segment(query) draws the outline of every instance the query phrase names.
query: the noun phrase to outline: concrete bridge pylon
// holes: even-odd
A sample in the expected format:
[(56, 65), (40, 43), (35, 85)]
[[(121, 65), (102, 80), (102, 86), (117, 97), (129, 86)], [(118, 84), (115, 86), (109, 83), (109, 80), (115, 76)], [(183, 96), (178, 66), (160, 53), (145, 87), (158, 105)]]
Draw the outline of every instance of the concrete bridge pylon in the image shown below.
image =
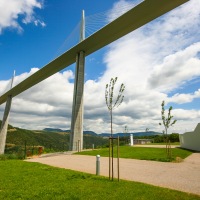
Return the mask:
[[(70, 144), (70, 150), (73, 151), (79, 151), (83, 149), (83, 118), (84, 106), (83, 102), (84, 94), (84, 83), (85, 63), (85, 55), (84, 51), (81, 51), (77, 53), (76, 58), (76, 66), (75, 75), (74, 88), (73, 101), (72, 112), (71, 125)], [(85, 16), (84, 9), (82, 12), (82, 16), (80, 34), (80, 42), (84, 40), (85, 38)]]
[[(9, 119), (9, 115), (11, 107), (12, 99), (12, 95), (10, 95), (7, 97), (7, 101), (6, 104), (3, 118), (0, 131), (0, 155), (3, 154), (4, 154), (6, 142), (7, 132), (8, 125)], [(12, 88), (15, 75), (15, 70), (11, 81), (11, 90)]]

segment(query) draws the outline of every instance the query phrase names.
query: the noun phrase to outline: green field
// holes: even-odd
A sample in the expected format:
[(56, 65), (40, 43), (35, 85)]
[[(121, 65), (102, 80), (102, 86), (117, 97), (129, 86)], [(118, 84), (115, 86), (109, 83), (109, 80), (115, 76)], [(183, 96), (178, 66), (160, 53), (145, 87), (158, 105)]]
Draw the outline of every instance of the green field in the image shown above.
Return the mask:
[(141, 183), (127, 181), (113, 182), (104, 177), (97, 177), (97, 176), (79, 172), (52, 167), (46, 165), (16, 160), (9, 160), (5, 161), (0, 161), (0, 172), (1, 176), (0, 181), (0, 199), (10, 200), (8, 199), (19, 200), (17, 199), (49, 200), (53, 199), (57, 200), (61, 199), (78, 200), (114, 199), (137, 200), (153, 200), (157, 199), (168, 200), (200, 200), (199, 196), (163, 188), (153, 186)]
[[(164, 148), (159, 148), (143, 147), (145, 148), (140, 147), (120, 146), (120, 158), (140, 159), (141, 160), (150, 160), (161, 161), (165, 162), (170, 161), (166, 156), (166, 149)], [(192, 154), (192, 152), (191, 151), (178, 148), (172, 148), (172, 161), (176, 160), (176, 157), (179, 157), (183, 159)], [(104, 157), (108, 157), (109, 156), (109, 152), (108, 148), (102, 148), (102, 149), (90, 151), (85, 151), (77, 153), (78, 154), (85, 155), (89, 155), (94, 156), (99, 155)], [(114, 148), (114, 157), (118, 156), (117, 155), (117, 150), (115, 146)]]
[[(160, 143), (148, 143), (144, 145), (166, 145), (166, 143), (164, 142)], [(171, 143), (172, 147), (174, 145), (180, 145), (180, 142), (175, 142)]]

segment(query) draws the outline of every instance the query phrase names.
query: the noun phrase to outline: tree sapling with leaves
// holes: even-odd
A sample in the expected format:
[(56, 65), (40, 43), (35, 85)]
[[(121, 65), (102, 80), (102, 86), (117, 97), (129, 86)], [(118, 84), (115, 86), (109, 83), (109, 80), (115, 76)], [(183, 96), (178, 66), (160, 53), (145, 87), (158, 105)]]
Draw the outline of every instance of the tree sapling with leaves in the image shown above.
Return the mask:
[(171, 148), (170, 141), (168, 135), (168, 129), (175, 124), (177, 120), (173, 120), (173, 115), (172, 117), (171, 112), (173, 108), (171, 105), (168, 110), (168, 114), (166, 118), (165, 115), (165, 103), (163, 100), (161, 106), (162, 108), (161, 113), (162, 123), (159, 123), (159, 125), (163, 125), (165, 129), (163, 132), (164, 136), (165, 136), (166, 144), (166, 150), (167, 156), (170, 160), (171, 158)]
[(117, 98), (114, 101), (113, 97), (114, 93), (114, 88), (117, 81), (117, 77), (113, 78), (111, 78), (110, 83), (111, 84), (106, 84), (105, 95), (106, 104), (108, 108), (110, 114), (111, 124), (111, 137), (113, 137), (112, 120), (112, 118), (113, 110), (119, 106), (123, 101), (124, 95), (123, 97), (123, 93), (125, 89), (125, 85), (123, 83), (121, 84)]
[(113, 173), (114, 175), (113, 168), (113, 136), (112, 119), (113, 110), (119, 106), (123, 101), (124, 95), (123, 97), (124, 88), (125, 90), (125, 85), (123, 83), (121, 84), (117, 98), (114, 100), (113, 96), (114, 94), (114, 88), (117, 81), (117, 77), (113, 78), (112, 77), (109, 84), (106, 84), (105, 94), (105, 98), (106, 104), (108, 108), (109, 114), (110, 112), (111, 126), (111, 134), (110, 141), (112, 142), (109, 146), (109, 179), (110, 177), (110, 161), (111, 163), (110, 156), (110, 149), (112, 146), (112, 153), (111, 151), (112, 159), (112, 181), (113, 179)]

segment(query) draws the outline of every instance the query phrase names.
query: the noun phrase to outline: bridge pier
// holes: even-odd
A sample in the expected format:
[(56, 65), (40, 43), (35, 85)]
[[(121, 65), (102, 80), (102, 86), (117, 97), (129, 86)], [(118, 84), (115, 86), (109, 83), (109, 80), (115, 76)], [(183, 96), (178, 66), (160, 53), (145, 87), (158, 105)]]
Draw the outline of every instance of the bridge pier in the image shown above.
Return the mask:
[[(75, 75), (74, 88), (73, 101), (72, 114), (71, 125), (70, 144), (70, 150), (73, 151), (78, 151), (83, 149), (83, 110), (84, 104), (83, 106), (84, 87), (84, 83), (85, 63), (85, 55), (84, 51), (80, 51), (76, 56), (76, 66)], [(84, 10), (82, 13), (82, 20), (80, 32), (80, 41), (83, 41), (85, 38), (85, 21)]]
[(12, 98), (12, 96), (8, 96), (5, 109), (3, 118), (0, 131), (0, 155), (3, 154), (4, 154), (6, 141), (7, 134), (7, 130), (9, 118), (9, 114), (11, 106)]
[(81, 150), (83, 147), (83, 103), (84, 83), (84, 71), (85, 59), (85, 55), (83, 51), (81, 51), (81, 52), (77, 54), (76, 69), (75, 77), (74, 90), (72, 113), (71, 127), (70, 144), (70, 150), (74, 151)]
[[(9, 115), (11, 107), (12, 99), (12, 95), (8, 95), (6, 104), (3, 118), (0, 131), (0, 155), (3, 154), (4, 154), (6, 142), (7, 132), (9, 117)], [(15, 75), (15, 70), (11, 81), (11, 88), (12, 88)]]

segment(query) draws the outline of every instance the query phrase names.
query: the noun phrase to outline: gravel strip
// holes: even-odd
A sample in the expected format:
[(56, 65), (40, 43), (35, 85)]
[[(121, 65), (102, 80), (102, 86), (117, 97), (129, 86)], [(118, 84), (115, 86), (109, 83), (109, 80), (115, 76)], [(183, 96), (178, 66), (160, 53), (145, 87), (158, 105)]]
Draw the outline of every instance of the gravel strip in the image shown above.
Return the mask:
[[(173, 189), (181, 191), (200, 195), (200, 153), (194, 153), (180, 163), (172, 163), (151, 161), (131, 159), (126, 159), (120, 158), (120, 179), (135, 181), (151, 184), (157, 186)], [(31, 162), (37, 162), (57, 167), (95, 174), (96, 174), (96, 156), (72, 155), (57, 155), (52, 157), (43, 157), (26, 160), (26, 161)], [(100, 175), (104, 176), (108, 176), (108, 170), (109, 166), (107, 157), (101, 157), (100, 166)], [(117, 179), (117, 161), (118, 160), (114, 159), (114, 175)]]

